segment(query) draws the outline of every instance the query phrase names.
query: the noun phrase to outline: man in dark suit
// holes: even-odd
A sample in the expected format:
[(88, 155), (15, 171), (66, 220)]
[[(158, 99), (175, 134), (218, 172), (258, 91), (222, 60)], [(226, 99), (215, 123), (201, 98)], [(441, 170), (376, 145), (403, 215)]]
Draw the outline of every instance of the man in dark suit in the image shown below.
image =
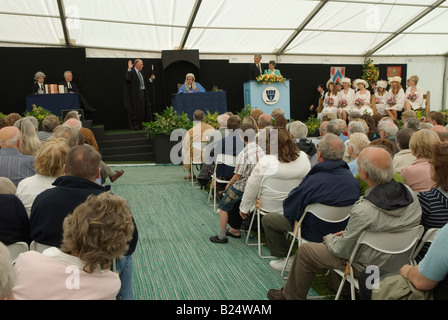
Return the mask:
[(310, 116), (311, 115), (317, 116), (317, 112), (319, 105), (319, 101), (320, 99), (324, 99), (325, 95), (324, 85), (322, 84), (318, 84), (316, 93), (315, 94), (313, 101), (313, 103), (309, 108), (310, 112)]
[(76, 93), (78, 94), (80, 98), (81, 106), (84, 110), (86, 114), (86, 118), (88, 118), (91, 112), (95, 112), (96, 110), (90, 106), (86, 100), (80, 92), (79, 88), (76, 83), (73, 82), (73, 75), (71, 71), (68, 70), (64, 72), (64, 81), (60, 82), (59, 81), (59, 85), (64, 85), (65, 89), (66, 87), (66, 92), (71, 93)]
[(59, 85), (64, 85), (65, 88), (67, 88), (67, 92), (72, 92), (79, 93), (79, 89), (77, 85), (72, 81), (73, 79), (73, 75), (71, 71), (68, 70), (64, 72), (64, 81), (60, 82)]
[(262, 56), (258, 54), (254, 56), (254, 63), (249, 65), (248, 78), (248, 80), (256, 80), (257, 77), (263, 74), (263, 68), (261, 62)]
[(134, 130), (142, 130), (143, 128), (142, 121), (150, 121), (152, 117), (149, 86), (155, 78), (154, 74), (147, 78), (142, 74), (143, 62), (141, 59), (136, 59), (133, 63), (130, 59), (128, 62), (128, 69), (125, 76), (125, 85), (123, 97), (123, 102), (128, 114), (129, 127)]

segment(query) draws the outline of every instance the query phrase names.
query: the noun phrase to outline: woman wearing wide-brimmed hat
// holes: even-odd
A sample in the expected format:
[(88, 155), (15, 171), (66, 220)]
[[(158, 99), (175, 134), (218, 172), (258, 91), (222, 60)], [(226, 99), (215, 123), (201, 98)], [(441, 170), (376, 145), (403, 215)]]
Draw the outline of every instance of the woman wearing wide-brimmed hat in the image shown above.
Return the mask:
[(32, 89), (32, 93), (35, 94), (44, 94), (45, 92), (45, 81), (46, 75), (42, 72), (40, 71), (36, 72), (36, 73), (34, 77), (35, 82), (33, 84)]
[(322, 119), (322, 116), (326, 113), (332, 113), (334, 116), (336, 120), (338, 115), (339, 94), (337, 91), (335, 83), (334, 83), (331, 78), (330, 80), (328, 80), (326, 85), (328, 90), (325, 94), (323, 101), (323, 107), (322, 111), (318, 116), (319, 119)]
[(377, 112), (383, 116), (387, 115), (385, 110), (387, 98), (388, 96), (387, 88), (388, 84), (387, 81), (383, 80), (379, 80), (378, 82), (377, 80), (376, 86), (377, 90), (375, 92), (375, 103)]
[(354, 104), (355, 96), (355, 92), (351, 87), (351, 79), (346, 77), (341, 80), (341, 83), (343, 87), (343, 88), (339, 93), (340, 98), (339, 103), (338, 114), (338, 118), (339, 118), (345, 121), (349, 112), (353, 108)]
[(388, 93), (385, 110), (388, 116), (394, 119), (398, 119), (398, 111), (402, 111), (404, 106), (406, 96), (401, 84), (402, 79), (398, 76), (395, 76), (388, 79), (388, 82), (390, 86)]
[(367, 113), (371, 115), (373, 115), (373, 111), (370, 105), (371, 97), (371, 96), (370, 92), (366, 89), (370, 86), (369, 85), (366, 80), (360, 79), (356, 79), (355, 82), (355, 86), (359, 89), (355, 94), (355, 98), (354, 105), (355, 103), (355, 108), (358, 108), (361, 113), (362, 114)]

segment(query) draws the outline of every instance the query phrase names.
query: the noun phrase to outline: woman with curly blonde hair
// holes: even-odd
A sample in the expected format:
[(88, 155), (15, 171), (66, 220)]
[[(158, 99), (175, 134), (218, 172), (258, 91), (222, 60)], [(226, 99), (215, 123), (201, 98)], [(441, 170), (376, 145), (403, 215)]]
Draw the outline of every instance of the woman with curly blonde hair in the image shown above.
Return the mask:
[(24, 205), (29, 216), (31, 212), (31, 207), (37, 195), (45, 190), (53, 187), (53, 183), (55, 179), (64, 174), (63, 168), (69, 148), (66, 138), (52, 138), (39, 149), (35, 157), (34, 166), (36, 174), (20, 181), (18, 185), (16, 194)]
[(75, 208), (73, 212), (65, 218), (63, 225), (63, 237), (61, 248), (52, 247), (41, 252), (31, 251), (20, 255), (15, 264), (16, 281), (13, 291), (15, 299), (51, 300), (55, 299), (62, 300), (114, 300), (120, 288), (121, 284), (118, 274), (110, 270), (113, 260), (122, 258), (128, 249), (134, 229), (133, 219), (126, 200), (109, 192), (89, 196), (86, 201)]

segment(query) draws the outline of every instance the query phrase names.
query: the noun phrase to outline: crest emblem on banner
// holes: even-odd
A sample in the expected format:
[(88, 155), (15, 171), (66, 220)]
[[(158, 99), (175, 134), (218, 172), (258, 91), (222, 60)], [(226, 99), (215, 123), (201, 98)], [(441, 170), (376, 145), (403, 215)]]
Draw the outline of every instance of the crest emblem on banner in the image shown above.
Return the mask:
[(398, 76), (401, 77), (401, 67), (387, 67), (387, 78)]
[(262, 98), (265, 104), (272, 105), (277, 103), (280, 97), (280, 95), (279, 90), (274, 87), (270, 86), (272, 87), (268, 87), (262, 91)]
[(339, 82), (345, 77), (345, 67), (331, 67), (330, 72), (330, 78), (334, 83)]

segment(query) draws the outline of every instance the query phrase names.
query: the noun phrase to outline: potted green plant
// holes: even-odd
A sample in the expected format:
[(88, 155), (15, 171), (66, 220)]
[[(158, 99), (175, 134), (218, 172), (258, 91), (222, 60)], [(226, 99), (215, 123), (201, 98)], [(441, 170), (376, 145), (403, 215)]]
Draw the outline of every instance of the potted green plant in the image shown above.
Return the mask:
[(210, 125), (214, 128), (217, 129), (218, 127), (218, 111), (214, 112), (213, 114), (208, 110), (207, 109), (204, 115), (204, 121), (205, 123)]
[(308, 136), (312, 136), (311, 137), (315, 136), (319, 136), (319, 129), (321, 122), (320, 120), (314, 117), (314, 115), (312, 115), (307, 119), (308, 120), (304, 122), (305, 124), (308, 128)]
[(34, 103), (32, 106), (33, 107), (31, 111), (28, 111), (28, 110), (23, 113), (23, 116), (26, 117), (31, 116), (36, 118), (40, 127), (44, 118), (49, 115), (53, 115), (54, 114), (50, 111), (39, 106), (38, 108)]
[(149, 122), (144, 122), (143, 124), (146, 134), (152, 141), (153, 148), (155, 155), (155, 159), (156, 163), (171, 163), (170, 155), (171, 149), (180, 141), (171, 141), (170, 138), (172, 132), (177, 129), (189, 130), (194, 125), (185, 112), (179, 115), (177, 111), (176, 112), (172, 106), (166, 108), (161, 114), (157, 113), (154, 114), (156, 120)]

